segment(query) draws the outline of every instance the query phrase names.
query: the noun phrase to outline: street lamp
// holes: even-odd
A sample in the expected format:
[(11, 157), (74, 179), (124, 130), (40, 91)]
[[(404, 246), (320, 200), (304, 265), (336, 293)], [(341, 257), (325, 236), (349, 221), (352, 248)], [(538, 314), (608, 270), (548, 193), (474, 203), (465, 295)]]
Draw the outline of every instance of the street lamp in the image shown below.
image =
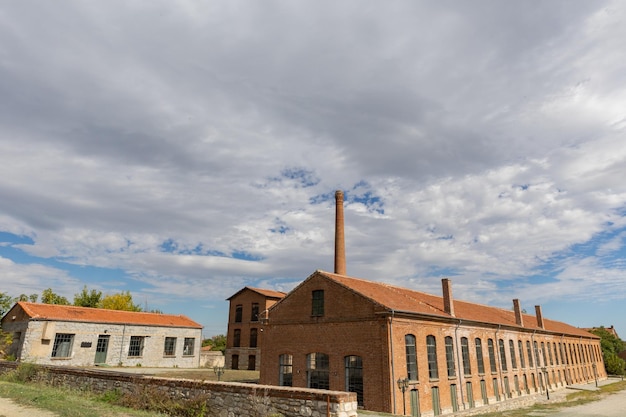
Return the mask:
[(214, 373), (217, 375), (218, 381), (218, 383), (221, 379), (221, 376), (224, 372), (224, 367), (216, 366), (212, 369), (214, 369)]
[(548, 372), (546, 367), (542, 367), (541, 369), (544, 374), (545, 383), (546, 389), (547, 400), (550, 400), (549, 391), (549, 387)]
[(595, 382), (596, 389), (598, 386), (597, 371), (597, 367), (596, 363), (593, 363), (592, 366), (594, 374)]
[(402, 379), (402, 378), (397, 380), (397, 384), (399, 389), (402, 391), (403, 397), (403, 415), (406, 415), (406, 408), (405, 393), (409, 386), (409, 379), (407, 378)]

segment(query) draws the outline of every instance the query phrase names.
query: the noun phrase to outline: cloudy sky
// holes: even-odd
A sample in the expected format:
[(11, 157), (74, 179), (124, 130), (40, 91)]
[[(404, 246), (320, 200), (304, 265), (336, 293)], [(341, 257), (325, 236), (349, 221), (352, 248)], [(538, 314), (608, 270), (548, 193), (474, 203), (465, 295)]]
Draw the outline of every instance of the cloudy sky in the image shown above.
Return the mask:
[(456, 298), (508, 308), (516, 297), (529, 313), (541, 304), (544, 316), (582, 327), (613, 324), (626, 339), (626, 47), (626, 5), (620, 1), (319, 1), (39, 1), (0, 1), (0, 291), (13, 295), (39, 293), (48, 287), (70, 299), (86, 285), (107, 294), (128, 290), (142, 307), (187, 315), (205, 326), (205, 337), (226, 332), (228, 297), (246, 285), (288, 291), (317, 269), (333, 270), (334, 190), (345, 190), (347, 274), (440, 295), (441, 277), (451, 277)]

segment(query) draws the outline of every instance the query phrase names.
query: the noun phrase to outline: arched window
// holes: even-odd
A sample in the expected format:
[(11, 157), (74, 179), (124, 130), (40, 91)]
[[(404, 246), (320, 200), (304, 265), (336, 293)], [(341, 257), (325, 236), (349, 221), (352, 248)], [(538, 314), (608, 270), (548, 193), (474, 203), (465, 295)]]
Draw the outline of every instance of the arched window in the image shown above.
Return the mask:
[(426, 339), (427, 345), (427, 355), (429, 371), (429, 379), (438, 379), (438, 365), (437, 361), (436, 340), (434, 335), (428, 335)]
[(258, 331), (256, 328), (252, 328), (251, 330), (250, 328), (250, 342), (249, 347), (254, 348), (258, 347), (257, 346), (257, 343)]
[(471, 375), (471, 368), (469, 350), (469, 345), (468, 340), (466, 337), (462, 337), (461, 340), (461, 346), (463, 366), (463, 371), (465, 376)]
[(312, 353), (307, 356), (307, 388), (329, 389), (329, 360), (328, 355), (321, 353)]
[(241, 335), (241, 331), (240, 329), (236, 329), (234, 330), (233, 341), (233, 346), (236, 347), (240, 347)]
[(513, 341), (514, 340), (509, 340), (509, 344), (511, 360), (512, 367), (513, 369), (517, 369), (517, 363), (515, 351), (515, 345)]
[(417, 356), (416, 355), (416, 340), (415, 336), (411, 334), (407, 334), (405, 337), (405, 350), (406, 356), (407, 376), (409, 380), (413, 381), (417, 381), (418, 379)]
[(533, 358), (531, 345), (530, 341), (526, 341), (527, 353), (528, 357), (529, 367), (532, 368), (534, 367), (533, 362)]
[(488, 339), (488, 350), (490, 365), (491, 371), (492, 373), (496, 373), (497, 371), (495, 355), (494, 341), (492, 339)]
[(518, 349), (520, 357), (520, 364), (521, 368), (525, 368), (525, 363), (523, 346), (523, 342), (520, 340), (518, 340)]
[(505, 345), (503, 339), (499, 339), (498, 344), (499, 344), (500, 358), (501, 365), (502, 371), (507, 371), (507, 367), (506, 352)]
[(447, 373), (448, 377), (452, 377), (456, 376), (454, 356), (454, 350), (453, 341), (452, 337), (448, 336), (445, 339), (445, 347), (446, 357)]
[(484, 360), (482, 348), (482, 342), (480, 338), (476, 338), (475, 341), (475, 345), (477, 362), (478, 372), (479, 374), (483, 374), (485, 373)]

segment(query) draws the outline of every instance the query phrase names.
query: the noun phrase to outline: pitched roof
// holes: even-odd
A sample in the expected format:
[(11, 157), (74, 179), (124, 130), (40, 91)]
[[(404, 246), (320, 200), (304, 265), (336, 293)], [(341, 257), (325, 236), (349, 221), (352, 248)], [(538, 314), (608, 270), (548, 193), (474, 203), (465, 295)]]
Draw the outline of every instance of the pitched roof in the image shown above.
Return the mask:
[(201, 325), (182, 315), (172, 315), (142, 312), (134, 312), (115, 310), (49, 304), (25, 302), (18, 302), (13, 308), (19, 306), (32, 320), (65, 321), (118, 324), (127, 324), (166, 327), (176, 327), (195, 328), (202, 329)]
[(228, 298), (226, 299), (229, 300), (235, 297), (244, 291), (249, 290), (255, 292), (268, 298), (281, 299), (285, 297), (286, 293), (278, 291), (257, 288), (246, 286)]
[(458, 300), (454, 300), (454, 317), (445, 311), (443, 297), (416, 291), (379, 282), (370, 281), (322, 271), (315, 272), (371, 300), (386, 309), (405, 313), (425, 315), (451, 319), (456, 319), (521, 328), (529, 330), (546, 331), (559, 334), (573, 335), (588, 338), (599, 338), (585, 330), (560, 322), (543, 318), (545, 328), (541, 329), (538, 325), (536, 317), (528, 314), (523, 314), (523, 327), (516, 324), (515, 311)]

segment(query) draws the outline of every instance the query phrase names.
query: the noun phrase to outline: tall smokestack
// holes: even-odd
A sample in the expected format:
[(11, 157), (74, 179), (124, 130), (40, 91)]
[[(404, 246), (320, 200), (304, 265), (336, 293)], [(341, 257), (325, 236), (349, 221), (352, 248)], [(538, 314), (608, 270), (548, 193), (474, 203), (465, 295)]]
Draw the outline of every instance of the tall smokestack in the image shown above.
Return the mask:
[(519, 299), (513, 299), (513, 303), (515, 315), (515, 320), (517, 325), (523, 327), (523, 318)]
[(535, 308), (536, 314), (537, 324), (539, 328), (544, 329), (544, 322), (542, 314), (541, 306), (537, 305)]
[(334, 273), (342, 275), (346, 275), (345, 243), (344, 240), (344, 223), (343, 200), (343, 193), (341, 190), (337, 190), (335, 194), (336, 204), (336, 214), (335, 237), (335, 252)]
[(444, 304), (444, 311), (454, 317), (455, 315), (454, 311), (454, 307), (452, 294), (451, 281), (447, 278), (443, 278), (442, 281), (443, 298)]

